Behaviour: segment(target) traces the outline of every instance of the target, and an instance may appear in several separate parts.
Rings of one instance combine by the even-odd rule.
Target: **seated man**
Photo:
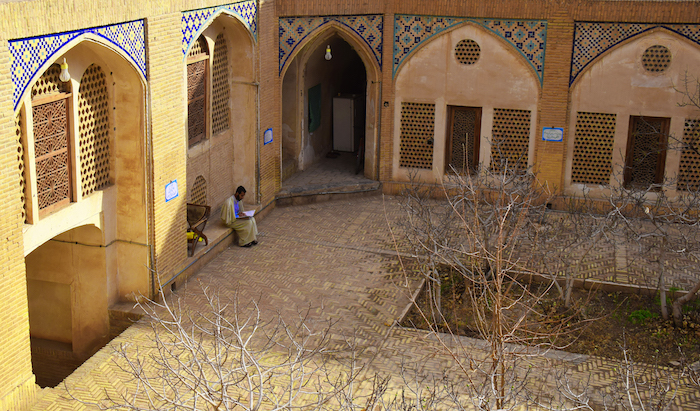
[[[248,217],[243,214],[244,210],[242,201],[246,195],[246,190],[243,186],[239,186],[234,195],[227,199],[222,206],[221,214],[221,218],[225,225],[235,230],[239,238],[239,246],[245,247],[249,247],[253,245],[257,245],[256,237],[258,233],[256,223],[254,217]]]

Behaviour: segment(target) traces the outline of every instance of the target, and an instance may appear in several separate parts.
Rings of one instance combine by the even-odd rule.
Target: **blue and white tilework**
[[[199,36],[202,30],[206,28],[211,20],[215,18],[222,12],[232,14],[239,17],[256,39],[257,33],[257,6],[254,0],[240,2],[203,9],[194,10],[183,12],[181,21],[183,38],[182,39],[182,45],[183,59],[187,56],[189,50],[192,44]]]
[[[588,22],[580,22],[575,24],[574,42],[570,78],[570,86],[578,75],[599,56],[616,45],[628,39],[642,34],[658,27],[662,27],[678,34],[700,45],[700,25],[676,24],[666,24],[662,25],[638,23],[610,23]]]
[[[312,33],[323,26],[331,22],[336,22],[345,26],[362,38],[372,51],[372,52],[381,70],[382,64],[383,30],[383,15],[360,15],[356,16],[335,16],[279,18],[279,69],[280,73],[289,59],[293,54],[298,45]]]
[[[419,46],[433,37],[451,28],[468,23],[476,24],[497,35],[516,48],[519,53],[524,56],[536,72],[541,84],[543,77],[546,44],[547,22],[543,20],[503,20],[407,15],[396,15],[394,31],[393,69],[392,73],[394,77],[400,66]]]
[[[13,104],[15,111],[18,107],[21,97],[34,79],[42,74],[37,72],[47,61],[55,59],[57,53],[61,52],[62,47],[81,36],[89,34],[99,37],[118,48],[131,58],[142,75],[146,78],[146,62],[144,24],[142,20],[113,25],[22,39],[9,41],[9,49],[11,56],[11,78],[14,86],[13,95]]]

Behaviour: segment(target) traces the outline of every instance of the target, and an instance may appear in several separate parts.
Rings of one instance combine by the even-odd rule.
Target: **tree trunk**
[[[675,326],[678,327],[682,326],[682,306],[693,298],[700,289],[700,281],[698,281],[693,288],[689,291],[682,297],[675,300],[672,305],[673,313],[673,318]]]

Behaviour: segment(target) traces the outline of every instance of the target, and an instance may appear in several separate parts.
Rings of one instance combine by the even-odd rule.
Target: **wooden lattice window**
[[[400,166],[418,168],[428,169],[432,168],[433,158],[434,134],[435,112],[435,104],[429,103],[423,103],[403,102],[401,108],[400,145]]]
[[[681,155],[678,182],[677,186],[679,190],[690,191],[696,191],[700,189],[700,119],[686,119],[685,123],[683,141],[683,147]]]
[[[481,117],[481,108],[471,107],[448,106],[449,121],[448,132],[448,141],[446,153],[447,172],[453,171],[464,174],[467,170],[473,173],[478,169],[479,155],[480,131]]]
[[[93,192],[102,188],[109,183],[110,175],[110,140],[109,101],[105,74],[99,66],[93,64],[87,68],[81,79],[78,95],[79,135],[82,195],[86,196]]]
[[[496,172],[503,171],[505,168],[522,170],[527,168],[528,164],[528,156],[531,122],[531,112],[528,110],[506,109],[495,108],[494,113],[492,133],[491,164],[491,169]]]
[[[38,105],[32,107],[33,119],[35,162],[37,181],[37,189],[38,207],[40,211],[47,211],[71,202],[71,183],[69,153],[68,98],[62,98],[55,101]]]
[[[207,127],[207,93],[208,61],[209,55],[207,43],[204,37],[200,36],[198,40],[193,45],[188,56],[187,65],[187,84],[188,106],[188,138],[189,146],[192,146],[206,139]]]
[[[21,109],[15,118],[15,140],[17,148],[17,168],[19,180],[19,193],[18,191],[22,206],[22,220],[27,223],[26,200],[26,180],[23,139],[23,133],[22,129],[24,120]]]
[[[217,134],[230,128],[230,109],[229,105],[230,93],[229,76],[228,49],[226,40],[223,34],[219,34],[216,39],[214,48],[213,67],[213,82],[212,123],[213,133]]]
[[[202,175],[197,176],[190,192],[190,203],[201,205],[207,205],[207,187],[205,178]]]
[[[577,183],[605,185],[609,184],[611,170],[614,139],[616,123],[616,114],[578,112],[576,122],[573,158],[572,165],[572,182]]]
[[[660,185],[663,183],[667,144],[670,119],[666,118],[631,116],[628,143],[626,154],[626,164],[624,176],[624,186],[645,189],[653,185],[657,185],[656,189],[660,189]]]

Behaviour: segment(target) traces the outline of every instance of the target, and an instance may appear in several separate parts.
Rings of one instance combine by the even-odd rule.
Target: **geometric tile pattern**
[[[393,69],[392,75],[395,76],[402,63],[424,42],[450,28],[468,23],[477,24],[503,39],[513,46],[529,63],[535,71],[541,83],[543,78],[543,74],[546,44],[547,22],[543,20],[499,20],[429,16],[407,15],[396,15],[394,30]]]
[[[9,45],[11,64],[11,79],[13,83],[13,108],[17,109],[22,95],[33,79],[39,75],[38,70],[48,61],[54,59],[56,54],[61,50],[63,46],[81,36],[88,34],[92,34],[110,43],[118,48],[131,58],[145,79],[146,77],[144,24],[143,19],[114,25],[79,30],[9,41]]]
[[[257,6],[254,0],[245,1],[208,8],[188,11],[182,13],[181,21],[183,38],[182,39],[182,46],[183,58],[186,58],[190,47],[194,39],[198,38],[201,31],[207,27],[209,22],[223,13],[235,16],[240,20],[253,35],[257,39]]]
[[[331,22],[336,22],[345,26],[362,38],[372,51],[372,52],[381,70],[382,64],[383,28],[383,15],[360,15],[356,16],[334,16],[312,17],[301,17],[279,18],[279,71],[281,72],[287,61],[292,55],[297,46],[314,31]]]
[[[577,22],[575,26],[574,40],[570,78],[570,86],[574,82],[577,76],[591,63],[599,56],[616,45],[626,40],[659,27],[664,28],[690,40],[696,44],[700,44],[700,24],[655,24],[633,23],[610,23],[588,22]]]

